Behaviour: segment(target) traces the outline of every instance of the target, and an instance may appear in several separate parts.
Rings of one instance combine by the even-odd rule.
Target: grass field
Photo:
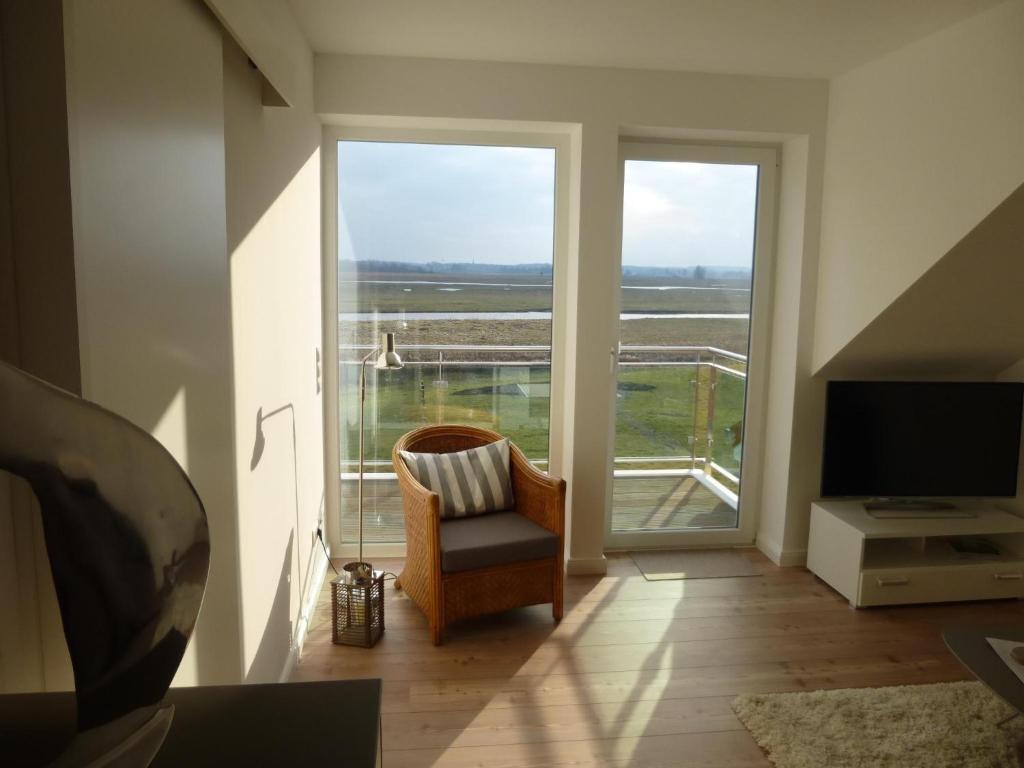
[[[342,390],[355,391],[357,372],[354,344],[372,344],[381,331],[394,331],[409,365],[400,371],[377,375],[371,385],[367,413],[376,415],[368,433],[367,456],[388,462],[393,443],[408,430],[426,423],[458,422],[488,427],[511,437],[533,459],[547,458],[550,372],[546,351],[521,355],[473,350],[446,353],[443,369],[437,363],[437,353],[409,349],[415,345],[550,345],[551,322],[531,319],[481,320],[339,321],[339,337],[344,365]],[[741,379],[718,373],[718,386],[710,387],[711,370],[706,367],[622,365],[618,376],[615,452],[616,457],[689,456],[695,435],[697,456],[707,455],[708,419],[712,416],[713,457],[720,465],[737,470],[729,427],[741,427],[744,387]],[[381,282],[340,283],[340,312],[407,311],[467,312],[549,310],[552,302],[548,275],[360,273],[359,280]],[[656,318],[620,321],[623,346],[712,346],[746,355],[749,324],[747,318],[723,319]],[[748,283],[733,281],[720,285],[725,290],[694,290],[714,287],[711,283],[663,278],[629,279],[633,286],[686,286],[681,290],[623,290],[623,304],[626,311],[695,313],[710,312],[736,313],[749,311]],[[347,397],[348,410],[342,413],[343,458],[352,461],[357,440],[357,399]],[[626,355],[623,360],[692,361],[692,353]],[[451,365],[455,363],[517,360],[542,360],[535,366]]]
[[[422,424],[453,422],[487,427],[510,437],[532,459],[547,459],[549,415],[549,370],[546,366],[526,367],[446,367],[440,380],[437,365],[410,365],[399,371],[373,374],[367,408],[371,421],[367,429],[367,459],[389,461],[391,448],[400,435]],[[708,419],[711,412],[710,370],[704,367],[698,372],[694,366],[625,366],[620,372],[616,398],[615,456],[620,457],[690,456],[690,442],[696,434],[697,456],[707,456]],[[743,389],[741,380],[719,373],[713,395],[712,455],[720,465],[734,469],[733,443],[726,430],[742,421]],[[358,434],[357,400],[348,399],[349,409],[342,414],[343,456],[353,463],[357,456]],[[355,388],[357,371],[354,365],[346,369],[345,387]],[[701,376],[695,403],[694,380]],[[644,464],[630,463],[629,468],[644,468]],[[651,464],[657,468],[670,468],[664,464]],[[696,404],[696,433],[693,425]]]
[[[369,344],[376,341],[380,332],[395,331],[399,345],[436,344],[469,345],[550,345],[551,326],[547,320],[412,320],[407,322],[385,321],[381,323],[341,321],[339,325],[339,343],[343,349],[356,344]],[[620,321],[622,345],[693,346],[711,346],[746,355],[749,323],[746,319],[643,319]]]
[[[360,273],[358,282],[343,282],[354,278],[353,274],[343,275],[339,287],[339,312],[397,312],[550,311],[552,306],[552,289],[548,276],[497,274],[470,274]],[[701,281],[673,278],[639,280],[630,278],[622,291],[622,311],[656,313],[741,313],[749,311],[750,300],[749,283],[737,280]],[[671,286],[673,290],[652,290],[652,285]]]

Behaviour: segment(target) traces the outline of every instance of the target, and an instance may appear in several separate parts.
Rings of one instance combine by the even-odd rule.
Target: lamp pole
[[[365,374],[366,363],[377,353],[378,348],[376,347],[362,358],[360,366],[360,400],[359,423],[359,452],[358,475],[358,562],[363,563],[363,509],[364,499],[363,486],[364,464],[364,420],[366,385]]]
[[[363,560],[363,509],[364,501],[363,486],[364,464],[364,419],[366,386],[365,367],[367,362],[377,354],[377,358],[374,367],[379,370],[396,370],[403,367],[402,361],[395,349],[395,333],[382,333],[380,344],[376,346],[360,360],[359,401],[359,453],[358,476],[358,534],[359,538],[358,561],[354,566],[360,570],[366,565]],[[367,576],[372,576],[372,570]]]

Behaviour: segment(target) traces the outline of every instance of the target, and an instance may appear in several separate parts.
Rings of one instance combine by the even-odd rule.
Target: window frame
[[[324,517],[325,535],[333,556],[350,556],[356,554],[358,543],[341,541],[339,480],[340,468],[338,316],[338,141],[352,141],[548,148],[555,152],[551,353],[551,391],[549,417],[549,471],[556,476],[563,476],[571,437],[565,430],[566,414],[572,406],[572,394],[566,391],[568,354],[575,315],[569,298],[573,288],[569,279],[572,193],[572,132],[570,127],[500,122],[463,127],[390,126],[353,120],[351,125],[328,124],[323,127],[321,148],[322,224],[323,377],[324,397]],[[405,557],[405,542],[364,544],[364,554],[371,557]]]
[[[607,486],[605,510],[605,551],[635,548],[652,548],[678,546],[693,547],[754,544],[758,528],[763,478],[769,363],[772,327],[776,229],[780,148],[772,146],[687,143],[676,141],[637,140],[622,136],[619,143],[618,172],[618,215],[617,272],[619,284],[614,309],[617,318],[621,310],[621,284],[625,165],[629,160],[758,165],[758,172],[746,393],[742,481],[737,527],[662,531],[614,531],[612,527],[614,492],[615,429],[616,425],[614,391],[608,406],[611,410],[611,434],[606,468]]]

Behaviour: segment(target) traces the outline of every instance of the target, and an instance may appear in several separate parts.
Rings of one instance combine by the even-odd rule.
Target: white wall
[[[153,433],[186,469],[205,504],[212,536],[211,570],[199,623],[176,679],[177,684],[238,682],[242,671],[238,590],[238,546],[232,385],[231,297],[226,249],[224,121],[221,32],[212,15],[201,3],[175,0],[138,3],[133,0],[65,0],[65,17],[72,196],[83,395],[122,415]]]
[[[606,464],[612,432],[614,383],[609,365],[609,352],[617,345],[618,322],[608,308],[617,305],[618,273],[618,144],[620,135],[657,135],[667,137],[769,142],[778,145],[799,137],[807,137],[806,162],[783,192],[802,196],[789,207],[795,218],[808,217],[811,235],[794,243],[796,285],[794,302],[776,309],[792,316],[796,336],[783,342],[794,346],[786,364],[793,366],[801,354],[809,358],[814,289],[813,271],[806,271],[817,261],[817,224],[827,102],[827,84],[822,81],[557,66],[363,56],[316,56],[316,109],[328,121],[387,124],[430,121],[437,128],[449,121],[500,120],[576,125],[574,148],[580,161],[579,234],[572,256],[577,259],[575,316],[567,319],[575,335],[567,363],[577,383],[572,413],[566,415],[566,423],[575,423],[575,437],[566,452],[565,476],[571,478],[569,570],[600,569],[603,561],[604,515],[610,487]],[[794,384],[769,391],[767,409],[792,414],[786,426],[772,421],[771,429],[784,429],[786,442],[804,414],[794,369]],[[788,474],[788,467],[775,462],[769,471]]]
[[[312,52],[304,46],[291,59],[306,62],[289,108],[261,106],[261,74],[250,66],[245,53],[225,34],[224,45],[224,101],[227,186],[227,227],[231,282],[237,494],[239,514],[239,564],[245,680],[252,682],[276,682],[287,668],[310,566],[323,560],[323,550],[313,540],[324,490],[322,396],[317,386],[315,355],[321,344],[320,221],[320,124],[312,110]],[[291,407],[264,421],[265,449],[257,467],[250,469],[258,408],[267,413],[285,406]]]
[[[814,370],[818,370],[915,281],[1024,180],[1024,0],[1013,0],[836,78],[831,82],[816,332],[814,346]]]
[[[263,28],[270,12],[281,45],[289,44],[291,107],[263,107],[264,79],[206,6],[192,0],[161,0],[153,3],[68,1],[67,41],[73,201],[84,395],[140,424],[163,442],[188,472],[206,506],[212,533],[211,572],[200,620],[175,683],[276,682],[291,668],[304,595],[314,597],[325,562],[313,545],[323,490],[323,426],[315,358],[320,342],[320,125],[312,110],[312,54],[296,29],[281,26],[291,19],[283,2],[262,1],[242,27]],[[291,406],[264,422],[265,450],[257,466],[251,468],[258,409],[268,414],[281,406]]]
[[[1024,356],[1024,302],[1019,301],[1024,275],[1024,183],[996,207],[959,242],[851,340],[818,374],[820,378],[922,377],[989,378]]]
[[[807,167],[821,164],[824,146],[813,146],[803,137],[789,140],[783,145],[773,316],[769,404],[766,415],[765,466],[760,505],[761,516],[757,540],[759,548],[780,565],[800,565],[805,561],[811,500],[816,496],[820,471],[819,453],[823,396],[822,386],[811,378],[811,336],[813,332],[815,291],[817,272],[816,251],[807,245],[819,241],[821,177],[807,178]]]
[[[237,44],[258,69],[261,102],[265,105],[298,107],[302,112],[309,112],[312,79],[311,50],[284,0],[204,0]]]

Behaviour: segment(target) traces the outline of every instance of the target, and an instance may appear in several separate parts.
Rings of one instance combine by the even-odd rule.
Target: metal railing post
[[[713,353],[709,373],[707,417],[706,457],[704,465],[704,470],[707,475],[712,476],[713,448],[715,439],[714,432],[715,406],[715,395],[717,384],[717,369],[715,357]]]
[[[693,390],[692,429],[690,448],[691,452],[691,471],[696,472],[697,432],[697,416],[699,400],[701,361],[701,351],[697,349],[696,356],[695,376],[691,383]]]

